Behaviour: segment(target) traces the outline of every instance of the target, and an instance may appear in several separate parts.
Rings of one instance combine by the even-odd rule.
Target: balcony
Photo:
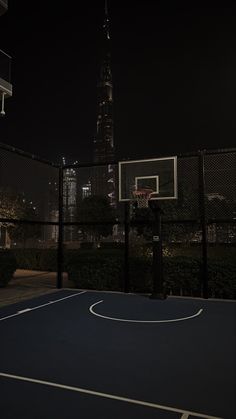
[[[0,50],[0,97],[2,93],[5,93],[5,97],[9,97],[12,96],[12,92],[11,75],[11,57],[7,54]]]
[[[8,0],[0,0],[0,16],[6,12],[8,8]]]

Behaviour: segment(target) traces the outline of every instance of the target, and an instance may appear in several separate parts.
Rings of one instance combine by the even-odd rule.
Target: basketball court
[[[235,302],[170,297],[165,300],[151,300],[148,296],[128,294],[65,289],[52,294],[4,307],[0,311],[1,348],[0,355],[1,417],[5,419],[18,417],[31,418],[92,418],[96,417],[109,418],[219,418],[230,419],[235,417]]]
[[[236,302],[232,300],[219,300],[183,297],[166,296],[163,288],[162,267],[162,246],[160,201],[177,199],[177,157],[119,162],[119,202],[136,202],[138,209],[150,208],[153,214],[152,240],[153,244],[153,294],[138,294],[80,289],[65,289],[0,308],[0,369],[1,417],[5,419],[81,418],[90,419],[97,417],[104,419],[132,418],[139,419],[169,418],[178,419],[204,418],[209,419],[232,419],[236,417],[235,393],[236,375],[236,345],[235,326]]]

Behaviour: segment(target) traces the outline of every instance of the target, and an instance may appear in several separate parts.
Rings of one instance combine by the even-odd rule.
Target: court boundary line
[[[84,291],[64,297],[53,301],[49,301],[48,303],[42,304],[38,306],[30,308],[26,308],[15,313],[11,315],[10,315],[0,318],[0,321],[3,321],[11,318],[16,317],[23,314],[28,313],[35,310],[51,305],[62,301],[76,296],[81,295],[87,292],[88,291]]]
[[[175,299],[192,300],[205,302],[209,302],[236,303],[236,299],[232,299],[210,298],[196,297],[188,296],[172,295],[168,294],[167,297],[168,300]],[[129,296],[137,296],[148,297],[152,294],[147,293],[129,292],[124,294],[124,291],[100,290],[88,288],[81,289],[83,288],[79,289],[82,291],[83,290],[89,293],[94,293],[117,294]],[[73,291],[73,288],[68,288],[66,287],[62,289],[64,290],[68,290]]]
[[[108,393],[100,392],[84,388],[66,385],[49,381],[46,381],[28,377],[16,375],[0,372],[0,377],[37,384],[43,385],[64,390],[73,391],[75,392],[99,397],[128,403],[156,409],[168,411],[176,413],[182,414],[182,419],[186,419],[190,416],[192,416],[204,419],[223,419],[223,418],[210,415],[203,414],[196,412],[172,407],[136,399],[129,398]]]
[[[152,323],[150,324],[159,323],[167,323],[178,322],[188,320],[196,317],[200,315],[203,311],[203,309],[201,309],[196,313],[193,315],[182,318],[173,319],[159,320],[140,320],[124,319],[111,317],[99,314],[94,311],[93,308],[97,305],[103,302],[105,300],[101,300],[91,305],[89,308],[90,313],[98,317],[103,318],[109,320],[122,322],[137,323]]]

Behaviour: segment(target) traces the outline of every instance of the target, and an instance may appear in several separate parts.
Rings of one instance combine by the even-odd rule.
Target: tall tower
[[[94,141],[94,162],[97,163],[112,161],[114,160],[114,149],[113,126],[113,89],[111,65],[110,28],[110,22],[108,13],[107,0],[105,0],[105,15],[103,25],[102,55],[102,59],[97,87],[97,124],[96,135]],[[95,170],[92,191],[93,195],[95,194],[105,196],[109,199],[111,206],[116,207],[115,188],[115,175],[114,166],[110,165],[106,165],[104,166],[98,166]]]

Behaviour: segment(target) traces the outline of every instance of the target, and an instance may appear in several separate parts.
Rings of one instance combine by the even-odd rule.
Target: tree
[[[195,221],[199,220],[198,195],[198,190],[191,185],[189,186],[185,184],[179,184],[178,191],[178,199],[162,200],[158,200],[158,206],[161,208],[162,212],[163,240],[169,242],[189,242],[196,236],[196,228]],[[153,215],[150,208],[139,208],[137,207],[133,209],[132,220],[137,222],[136,230],[138,235],[141,235],[148,240],[150,240],[152,236],[152,225]],[[192,220],[192,223],[184,223],[183,220]]]
[[[13,191],[9,189],[0,188],[0,218],[4,218],[10,220],[25,220],[32,221],[37,220],[38,217],[36,209],[32,202],[26,199],[23,194],[18,194]],[[19,241],[24,242],[30,238],[35,238],[39,237],[40,233],[40,228],[38,225],[26,224],[18,224],[8,221],[9,222],[1,221],[0,223],[0,227],[6,228],[8,234],[11,240]]]
[[[91,224],[83,225],[81,229],[86,233],[92,237],[95,241],[99,241],[102,236],[106,237],[112,233],[113,224],[101,224],[103,223],[110,222],[115,224],[115,216],[114,211],[110,205],[109,201],[105,196],[93,195],[85,198],[80,204],[78,208],[78,218],[80,222],[92,222],[96,224]]]

